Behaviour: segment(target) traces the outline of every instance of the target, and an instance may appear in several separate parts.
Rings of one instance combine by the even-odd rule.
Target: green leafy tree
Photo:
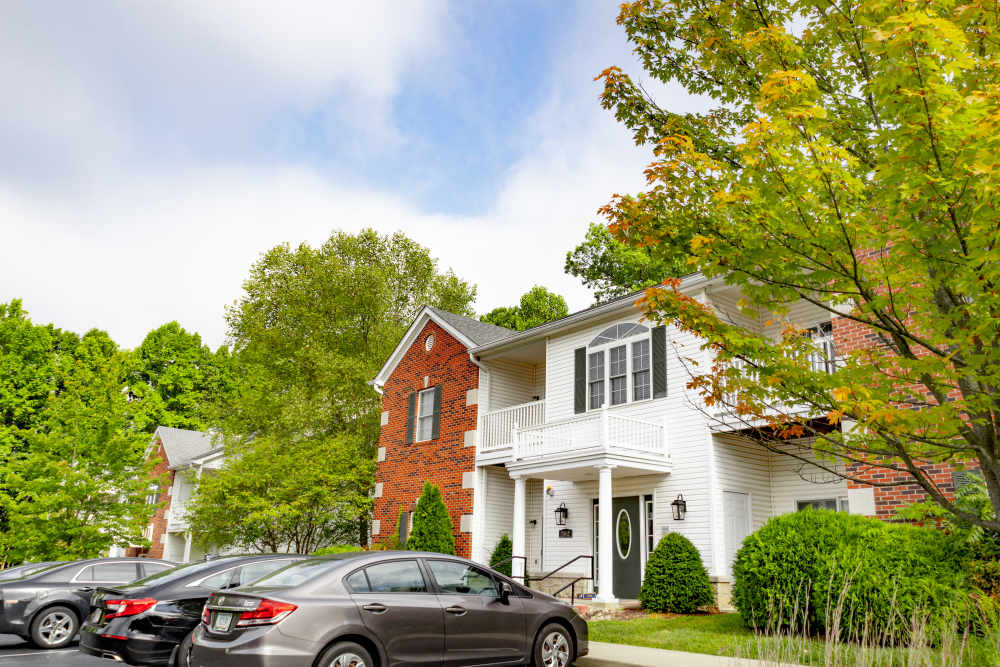
[[[589,227],[584,241],[573,250],[567,253],[564,269],[566,273],[580,278],[586,286],[594,291],[595,301],[601,302],[625,295],[660,283],[667,278],[680,276],[690,272],[685,260],[676,258],[671,262],[666,262],[648,247],[634,247],[621,242],[603,225],[592,223]]]
[[[365,487],[372,468],[354,463],[364,459],[364,453],[353,451],[360,444],[348,435],[337,439],[304,438],[294,441],[282,441],[268,437],[242,448],[239,455],[229,458],[219,471],[204,471],[187,508],[192,534],[198,543],[206,549],[223,545],[267,553],[289,548],[296,553],[308,554],[328,545],[355,542],[357,538],[357,519],[366,513],[370,502],[356,491]]]
[[[407,540],[406,549],[413,551],[423,551],[455,555],[454,528],[439,487],[426,481],[412,518],[412,529]]]
[[[228,534],[249,547],[258,543],[270,548],[276,538],[293,539],[304,554],[330,543],[323,539],[366,544],[381,406],[378,396],[368,384],[400,339],[421,307],[428,304],[469,315],[476,289],[448,272],[439,271],[428,250],[401,234],[386,237],[368,229],[354,235],[336,231],[321,247],[280,245],[266,252],[252,268],[241,299],[226,312],[234,360],[234,389],[218,404],[211,422],[219,428],[234,461],[197,487],[190,517],[191,529],[206,541],[222,544]],[[307,533],[318,525],[316,516],[337,524],[310,549]],[[317,515],[301,511],[295,492],[307,497],[319,492]],[[248,512],[243,502],[258,493],[272,508]],[[273,497],[267,490],[268,479],[281,480],[282,495]],[[343,534],[353,524],[353,540]],[[298,456],[279,455],[284,451],[299,452]],[[247,490],[229,495],[227,488]],[[312,489],[320,482],[328,491]],[[283,525],[276,533],[275,521]]]
[[[518,306],[496,308],[480,318],[482,321],[515,330],[520,331],[549,322],[567,315],[568,309],[565,299],[541,286],[535,286],[522,296]]]
[[[138,544],[143,541],[141,532],[156,507],[145,503],[150,465],[144,458],[148,436],[135,428],[125,388],[126,354],[103,332],[94,330],[82,337],[71,353],[60,354],[50,367],[58,378],[59,392],[50,392],[30,431],[20,431],[21,444],[8,453],[0,474],[8,530],[0,536],[0,548],[8,561],[95,557],[112,545]]]
[[[497,571],[509,577],[512,572],[512,566],[513,546],[511,538],[507,534],[503,534],[498,542],[490,558],[490,566]]]
[[[714,596],[707,571],[702,563],[700,554],[689,539],[679,533],[667,533],[649,556],[639,596],[643,608],[658,612],[693,613],[700,607],[714,603]]]
[[[603,104],[656,154],[646,173],[650,189],[636,195],[615,196],[603,210],[616,239],[669,265],[684,260],[689,268],[741,288],[744,315],[782,325],[782,335],[766,336],[762,327],[740,325],[676,289],[677,282],[647,292],[644,306],[653,320],[672,321],[700,337],[715,356],[710,365],[691,366],[691,385],[709,404],[722,403],[770,437],[816,436],[816,449],[829,471],[872,485],[918,484],[932,501],[974,525],[1000,531],[1000,419],[1000,288],[1000,254],[994,209],[1000,190],[1000,94],[998,69],[1000,8],[990,3],[791,2],[714,3],[703,0],[644,0],[623,5],[619,18],[648,76],[701,96],[711,106],[706,112],[678,114],[660,105],[618,67],[603,72]],[[812,345],[789,309],[802,301],[862,326],[872,338],[869,348],[842,354],[831,374],[811,364]],[[927,463],[978,461],[994,512],[989,519],[958,506],[930,475]],[[886,474],[882,481],[856,475],[874,468]],[[821,427],[801,415],[826,416]],[[851,428],[829,429],[845,421]]]
[[[230,390],[233,378],[228,366],[233,362],[225,346],[215,353],[202,343],[199,334],[186,332],[177,322],[171,322],[149,332],[139,347],[132,351],[129,360],[129,390],[138,407],[137,411],[144,430],[151,433],[159,425],[196,430],[207,429],[211,405]]]

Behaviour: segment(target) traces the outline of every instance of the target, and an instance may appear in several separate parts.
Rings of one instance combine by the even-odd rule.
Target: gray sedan
[[[295,563],[247,587],[214,593],[205,607],[201,624],[195,632],[188,663],[196,667],[289,667],[307,665],[322,667],[365,667],[405,665],[439,665],[526,664],[565,667],[588,651],[587,625],[569,604],[524,587],[497,573],[465,559],[425,552],[366,552],[334,556]]]

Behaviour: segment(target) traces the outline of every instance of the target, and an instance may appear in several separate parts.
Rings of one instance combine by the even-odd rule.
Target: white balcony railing
[[[513,443],[513,434],[516,429],[534,426],[543,423],[545,411],[545,400],[539,400],[486,413],[480,416],[479,423],[479,451],[486,452],[511,447]]]
[[[581,416],[516,430],[512,456],[516,460],[577,452],[600,451],[607,453],[629,453],[646,455],[669,460],[666,426],[662,424],[612,413],[604,409]]]

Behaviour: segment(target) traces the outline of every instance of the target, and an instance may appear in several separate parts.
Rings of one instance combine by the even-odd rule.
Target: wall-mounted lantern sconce
[[[537,520],[536,520],[533,519],[528,522],[533,526],[537,526]]]
[[[687,506],[682,494],[678,494],[677,498],[671,503],[672,510],[674,519],[679,521],[684,520],[686,514]]]
[[[566,525],[567,520],[569,512],[564,502],[563,502],[554,510],[556,519],[556,525],[562,526]]]

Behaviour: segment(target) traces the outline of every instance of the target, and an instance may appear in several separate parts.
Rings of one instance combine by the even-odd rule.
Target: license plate
[[[213,620],[212,627],[213,630],[223,632],[228,632],[232,621],[233,613],[217,612]]]
[[[103,613],[103,609],[97,608],[91,613],[90,620],[91,624],[99,624],[101,620]]]

